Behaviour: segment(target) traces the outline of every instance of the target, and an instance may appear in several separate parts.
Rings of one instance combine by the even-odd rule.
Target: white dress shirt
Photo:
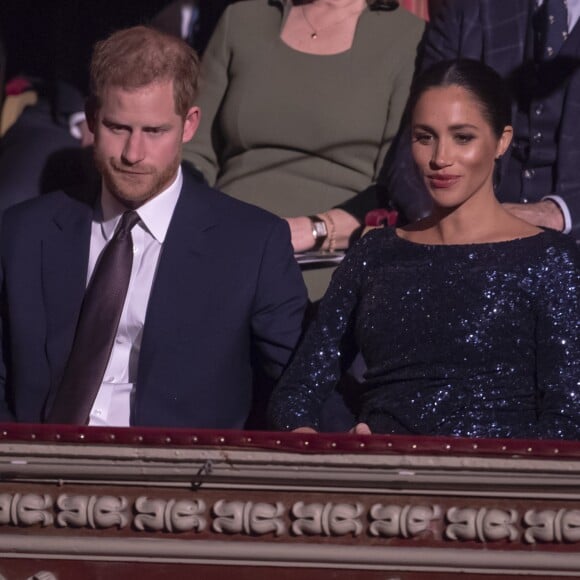
[[[133,248],[133,260],[129,286],[112,350],[103,379],[89,417],[89,425],[108,426],[129,426],[133,399],[136,387],[136,379],[143,329],[148,302],[164,240],[182,187],[183,179],[180,168],[174,181],[169,187],[136,210],[141,220],[132,230]],[[103,185],[101,196],[101,216],[97,215],[92,224],[87,285],[100,255],[113,236],[121,215],[127,209],[118,202]]]

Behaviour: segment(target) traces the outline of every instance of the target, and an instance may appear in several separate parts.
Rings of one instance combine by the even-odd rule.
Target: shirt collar
[[[181,167],[180,166],[173,182],[164,190],[141,206],[136,210],[141,220],[141,223],[160,244],[164,242],[172,216],[182,188],[183,178]],[[101,226],[103,235],[106,240],[110,240],[114,233],[121,215],[127,210],[108,190],[103,182],[101,194],[101,204],[102,219]]]

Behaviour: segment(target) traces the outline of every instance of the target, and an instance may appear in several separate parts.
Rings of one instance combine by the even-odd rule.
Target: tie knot
[[[140,220],[140,218],[137,212],[131,210],[123,213],[115,234],[117,238],[126,236]]]

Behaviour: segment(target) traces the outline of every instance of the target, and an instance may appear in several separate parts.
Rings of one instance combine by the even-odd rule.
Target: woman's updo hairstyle
[[[470,93],[479,104],[484,117],[488,122],[497,138],[501,136],[505,127],[511,125],[512,103],[511,95],[506,83],[497,72],[480,61],[468,59],[457,59],[437,63],[419,75],[412,83],[408,105],[408,111],[411,116],[417,103],[422,95],[429,89],[452,86],[458,86]]]

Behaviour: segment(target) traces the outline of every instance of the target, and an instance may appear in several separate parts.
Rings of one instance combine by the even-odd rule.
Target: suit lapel
[[[558,62],[558,71],[562,76],[560,91],[564,91],[564,99],[560,134],[558,144],[558,157],[557,161],[558,173],[558,193],[565,193],[576,190],[578,186],[578,162],[580,146],[578,142],[577,131],[580,107],[580,70],[578,65],[580,60],[580,20],[575,25],[559,53]]]
[[[93,212],[92,207],[72,200],[68,205],[55,215],[42,242],[42,291],[47,319],[46,350],[52,377],[57,378],[61,374],[69,354],[85,289],[87,273],[91,223]]]
[[[532,0],[493,0],[480,2],[481,18],[483,35],[485,62],[500,73],[505,78],[509,78],[524,60],[530,39],[528,38],[529,28],[528,24],[532,9]]]
[[[203,302],[203,295],[207,290],[207,286],[204,282],[205,265],[212,255],[211,231],[217,222],[211,201],[212,192],[206,188],[198,185],[184,171],[184,183],[164,242],[148,304],[140,355],[138,375],[141,395],[145,384],[151,377],[150,366],[155,357],[158,345],[166,344],[174,338],[175,329],[182,327],[184,315]]]

